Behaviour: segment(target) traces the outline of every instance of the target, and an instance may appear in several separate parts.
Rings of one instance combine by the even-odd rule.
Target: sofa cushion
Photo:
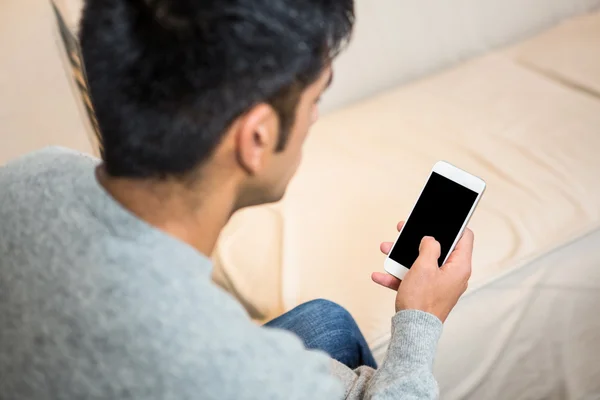
[[[555,28],[516,47],[514,51],[516,59],[523,64],[546,74],[565,83],[586,91],[600,97],[600,11],[569,20]]]
[[[263,206],[240,211],[233,216],[221,234],[214,253],[214,261],[216,266],[213,271],[213,280],[228,291],[234,293],[252,317],[260,322],[266,322],[274,316],[279,315],[285,311],[283,305],[281,295],[281,262],[283,246],[283,220],[277,206]]]
[[[281,276],[281,307],[286,310],[313,298],[324,297],[344,304],[354,316],[372,344],[389,334],[389,321],[393,311],[393,293],[370,282],[371,271],[381,270],[384,258],[378,251],[379,241],[395,239],[394,223],[407,216],[432,166],[437,160],[444,159],[484,178],[488,184],[488,189],[470,224],[477,237],[471,288],[480,286],[537,256],[600,225],[600,188],[597,184],[600,162],[596,152],[600,145],[600,101],[564,86],[521,66],[502,54],[492,54],[439,75],[390,92],[330,115],[316,125],[305,146],[303,163],[277,210],[281,219],[281,247],[271,243],[261,248],[259,256],[274,262],[253,263],[255,237],[264,231],[249,229],[242,235],[224,236],[229,249],[244,255],[235,267],[227,266],[228,271],[237,271],[236,280],[259,282],[277,274]],[[218,248],[217,257],[224,260],[223,248]],[[253,297],[243,297],[246,303],[253,303]],[[267,258],[262,251],[272,252]]]

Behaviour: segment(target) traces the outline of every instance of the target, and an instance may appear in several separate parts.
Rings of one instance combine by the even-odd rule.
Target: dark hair
[[[325,67],[347,41],[351,32],[354,20],[353,0],[86,0],[80,32],[81,46],[90,90],[101,134],[103,159],[109,175],[127,177],[161,177],[187,174],[209,157],[229,125],[252,106],[261,102],[269,102],[278,113],[281,127],[278,148],[282,149],[294,120],[297,103],[303,90],[318,78]]]

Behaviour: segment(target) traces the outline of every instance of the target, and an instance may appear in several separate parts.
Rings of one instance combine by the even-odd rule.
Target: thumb
[[[422,239],[419,249],[419,255],[415,263],[415,264],[430,265],[435,265],[436,269],[438,266],[438,260],[440,256],[441,252],[441,248],[439,243],[433,237],[427,236]]]

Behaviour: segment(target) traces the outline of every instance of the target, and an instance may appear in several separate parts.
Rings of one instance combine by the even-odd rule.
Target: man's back
[[[289,398],[334,398],[342,394],[341,385],[331,376],[326,356],[305,351],[298,339],[287,333],[259,328],[250,321],[241,307],[227,294],[210,283],[210,261],[194,249],[154,228],[132,215],[112,199],[95,180],[96,160],[60,149],[48,149],[25,157],[0,169],[0,399],[83,398],[143,398],[147,399],[224,398],[250,399]]]

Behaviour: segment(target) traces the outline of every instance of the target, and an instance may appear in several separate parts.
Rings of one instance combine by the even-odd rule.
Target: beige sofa
[[[0,164],[5,162],[21,154],[49,145],[61,145],[87,152],[94,152],[87,134],[87,122],[80,110],[81,106],[72,89],[72,80],[63,62],[63,55],[58,46],[55,21],[49,2],[45,0],[2,0],[0,4]]]
[[[383,257],[378,251],[379,241],[395,238],[394,224],[406,216],[432,164],[443,158],[486,179],[489,188],[471,224],[477,238],[472,286],[446,324],[435,368],[444,399],[593,399],[600,390],[600,367],[595,359],[600,352],[600,323],[595,306],[600,299],[600,162],[600,14],[595,13],[564,19],[599,6],[600,0],[463,0],[452,2],[380,0],[376,2],[359,0],[356,39],[348,51],[337,62],[334,88],[323,104],[327,114],[315,127],[305,147],[303,163],[283,202],[237,213],[222,235],[215,254],[215,280],[237,297],[257,321],[267,320],[309,299],[324,297],[341,303],[354,315],[380,360],[389,338],[389,320],[393,312],[393,294],[370,283],[369,274],[382,269]],[[10,115],[9,126],[24,144],[0,153],[0,162],[50,141],[92,152],[81,142],[91,133],[81,120],[84,115],[70,104],[60,118],[49,118],[54,128],[47,131],[30,116]],[[56,0],[74,30],[80,6],[79,0]],[[17,111],[30,102],[12,103],[2,95],[0,101]],[[17,0],[8,0],[9,8],[25,11]],[[56,54],[50,64],[53,71],[62,62]],[[18,64],[12,64],[11,75],[19,75]],[[45,115],[39,106],[33,115]],[[39,132],[50,132],[40,141]]]
[[[477,235],[471,289],[447,322],[435,369],[445,399],[579,399],[600,397],[600,363],[600,319],[595,308],[600,301],[600,90],[600,12],[571,19],[539,36],[508,49],[495,51],[411,84],[403,86],[331,113],[315,127],[305,147],[303,163],[284,200],[279,204],[247,210],[236,215],[223,234],[215,254],[217,280],[235,294],[258,319],[268,319],[303,302],[322,296],[344,305],[354,315],[380,360],[385,353],[393,310],[393,294],[369,282],[372,270],[382,270],[383,257],[378,251],[379,240],[393,240],[395,222],[406,217],[432,165],[439,159],[447,160],[486,179],[489,187],[470,225]]]

